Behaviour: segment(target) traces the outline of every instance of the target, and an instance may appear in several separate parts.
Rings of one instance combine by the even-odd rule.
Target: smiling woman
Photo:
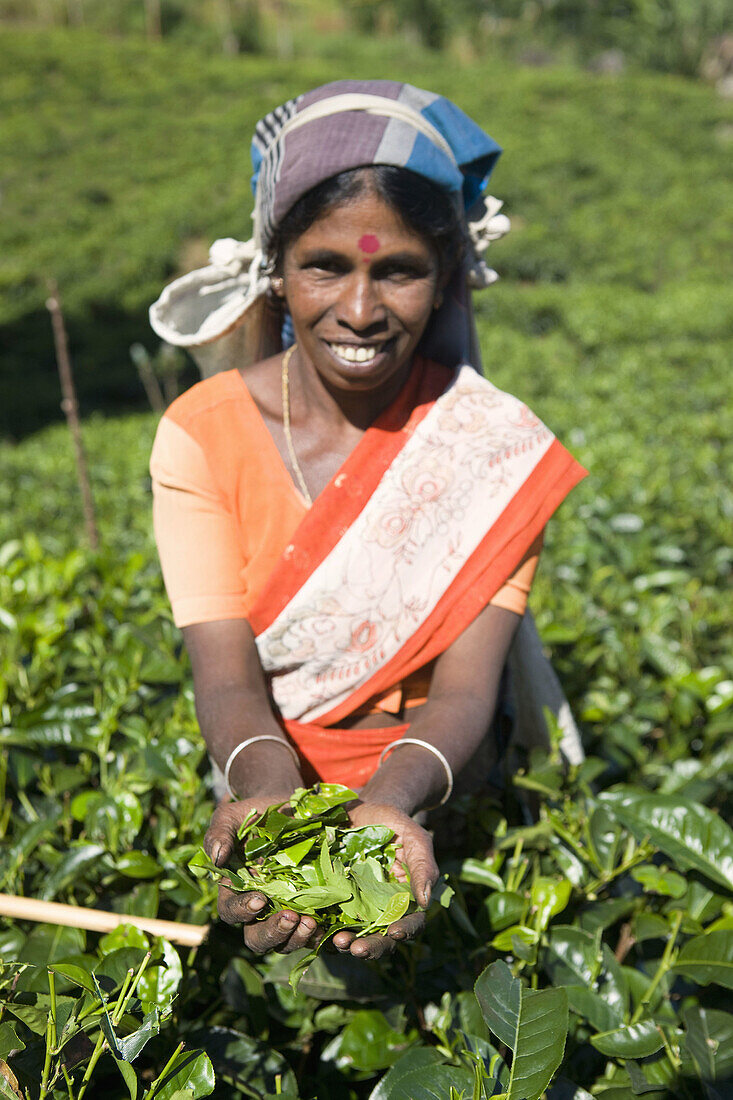
[[[296,98],[261,121],[254,136],[255,239],[251,246],[217,241],[209,268],[171,284],[150,312],[155,330],[171,342],[194,348],[218,345],[218,371],[178,399],[161,420],[152,458],[156,533],[166,585],[192,661],[198,718],[223,790],[205,844],[215,862],[226,862],[243,818],[315,780],[345,783],[360,793],[349,814],[354,825],[379,824],[393,828],[416,900],[425,907],[437,872],[430,836],[412,815],[444,801],[469,778],[480,787],[488,781],[488,763],[502,753],[497,716],[507,655],[522,618],[545,523],[584,471],[526,406],[481,377],[468,289],[494,279],[481,257],[485,246],[509,227],[495,200],[480,197],[500,148],[456,107],[438,96],[394,82],[340,82]],[[254,950],[294,951],[318,937],[315,919],[286,909],[255,923],[266,899],[221,889],[220,915],[245,927],[245,942]],[[385,934],[356,939],[346,930],[333,938],[337,949],[375,958],[421,928],[421,913],[396,921]]]
[[[286,303],[298,341],[298,377],[308,387],[304,377],[309,368],[318,373],[321,385],[335,389],[353,412],[347,419],[367,427],[396,396],[406,379],[414,352],[440,296],[440,273],[437,255],[431,241],[409,229],[398,212],[381,197],[369,180],[370,170],[360,170],[355,174],[363,190],[323,214],[285,249],[282,264],[283,278],[276,291]],[[379,227],[379,248],[364,254],[361,244],[371,227]]]

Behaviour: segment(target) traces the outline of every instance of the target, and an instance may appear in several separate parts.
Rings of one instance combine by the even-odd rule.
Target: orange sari
[[[360,786],[375,772],[381,750],[409,727],[345,730],[336,725],[364,704],[428,664],[448,648],[510,577],[561,501],[586,472],[527,408],[466,367],[456,374],[429,362],[413,372],[395,403],[375,422],[303,519],[248,615],[273,695],[289,735],[310,775]]]

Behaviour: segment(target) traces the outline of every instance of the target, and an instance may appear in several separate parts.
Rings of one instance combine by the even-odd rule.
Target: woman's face
[[[408,365],[434,307],[439,291],[438,257],[429,243],[404,225],[396,212],[370,189],[327,213],[313,224],[286,249],[283,266],[283,291],[292,319],[300,354],[330,386],[340,390],[374,391],[399,376]]]

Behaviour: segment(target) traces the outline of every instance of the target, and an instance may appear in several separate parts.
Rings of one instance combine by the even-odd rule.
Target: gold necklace
[[[298,345],[294,344],[283,355],[281,371],[282,406],[283,426],[290,461],[301,491],[309,506],[312,506],[313,501],[307,487],[302,471],[298,462],[291,433],[290,420],[289,371],[289,362]]]

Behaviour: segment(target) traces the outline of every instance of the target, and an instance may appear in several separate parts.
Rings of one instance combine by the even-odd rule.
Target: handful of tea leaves
[[[393,830],[377,824],[351,829],[345,805],[358,797],[355,792],[341,785],[321,783],[310,789],[298,788],[287,802],[274,805],[258,816],[255,811],[240,827],[238,835],[243,844],[231,867],[217,867],[202,848],[188,865],[199,878],[209,871],[217,880],[228,879],[234,891],[257,891],[269,898],[274,906],[314,916],[326,934],[323,941],[341,929],[353,930],[359,936],[384,930],[416,907],[408,884],[397,882],[390,873],[396,854]],[[314,952],[300,961],[290,983],[294,985],[315,956]]]

